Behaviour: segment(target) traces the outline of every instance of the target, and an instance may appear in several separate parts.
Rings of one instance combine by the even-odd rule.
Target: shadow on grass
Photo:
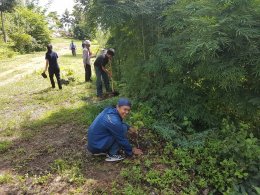
[[[66,58],[77,59],[81,59],[82,58],[82,54],[81,53],[77,53],[76,56],[74,56],[71,54],[66,54],[62,55],[62,58]],[[82,63],[83,65],[83,62]]]
[[[51,88],[53,87],[48,87],[48,88],[35,92],[31,93],[31,95],[41,95],[49,92],[54,89]]]
[[[2,154],[4,157],[0,159],[0,171],[8,170],[11,169],[16,171],[20,174],[27,174],[31,175],[38,174],[44,174],[54,171],[53,167],[57,161],[62,160],[69,166],[77,165],[77,166],[85,177],[97,179],[105,177],[106,172],[104,169],[104,159],[100,158],[94,158],[86,155],[85,147],[87,126],[91,123],[98,114],[105,107],[113,104],[117,100],[113,99],[103,101],[92,105],[88,104],[83,104],[77,108],[67,109],[61,109],[58,111],[49,114],[42,119],[26,123],[22,127],[21,137],[18,139],[13,141],[12,146]],[[120,171],[116,166],[108,165],[113,170]]]

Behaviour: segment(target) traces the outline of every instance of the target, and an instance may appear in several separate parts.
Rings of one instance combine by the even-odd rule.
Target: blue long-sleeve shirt
[[[107,149],[111,143],[111,142],[116,141],[126,153],[126,155],[131,156],[132,154],[132,147],[129,142],[129,141],[126,136],[126,133],[129,128],[129,125],[125,124],[119,114],[116,108],[109,107],[109,108],[104,109],[96,118],[91,125],[88,130],[88,147],[95,149],[102,150]]]

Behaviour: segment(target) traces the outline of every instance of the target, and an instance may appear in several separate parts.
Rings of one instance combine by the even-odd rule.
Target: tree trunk
[[[2,27],[4,42],[6,43],[7,42],[7,38],[4,25],[4,14],[1,10],[1,17]]]

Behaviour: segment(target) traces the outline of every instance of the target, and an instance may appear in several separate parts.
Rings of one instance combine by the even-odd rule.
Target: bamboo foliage
[[[88,16],[92,20],[93,30],[96,24],[105,29],[109,29],[111,33],[111,38],[107,44],[116,49],[117,53],[115,61],[116,77],[121,83],[125,83],[125,93],[141,101],[148,102],[155,111],[154,115],[160,118],[169,113],[175,113],[174,117],[181,119],[186,117],[192,120],[195,124],[199,123],[202,127],[216,126],[225,118],[249,122],[254,127],[259,126],[259,109],[260,105],[259,96],[260,55],[259,51],[260,43],[260,0],[241,0],[235,1],[227,0],[219,1],[215,0],[155,1],[118,1],[108,1],[94,0],[92,1],[84,1]],[[171,117],[167,117],[167,121],[172,121]]]

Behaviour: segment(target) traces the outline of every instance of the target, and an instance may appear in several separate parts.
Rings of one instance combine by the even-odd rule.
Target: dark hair
[[[115,54],[115,50],[111,48],[107,50],[107,54],[111,55],[112,56],[116,55]]]
[[[51,44],[48,44],[47,47],[48,52],[52,52],[52,48],[53,48]]]

